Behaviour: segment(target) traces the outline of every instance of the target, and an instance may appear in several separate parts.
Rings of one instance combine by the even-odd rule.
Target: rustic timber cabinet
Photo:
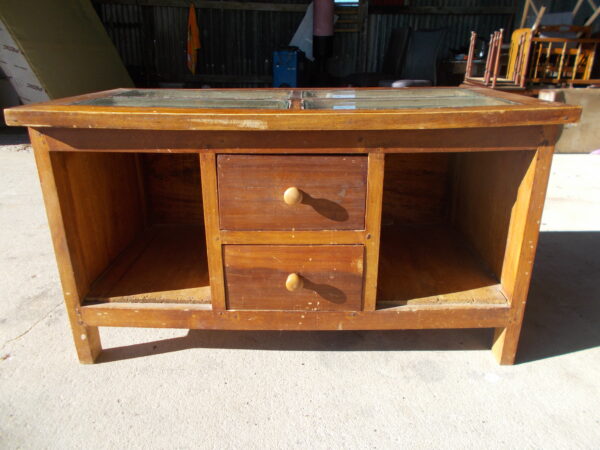
[[[457,328],[494,328],[493,351],[501,364],[514,362],[531,274],[552,154],[561,124],[577,121],[579,108],[478,88],[430,88],[414,89],[115,90],[6,110],[8,124],[29,126],[66,302],[80,362],[92,363],[101,351],[98,327],[113,326],[246,330],[348,330]]]

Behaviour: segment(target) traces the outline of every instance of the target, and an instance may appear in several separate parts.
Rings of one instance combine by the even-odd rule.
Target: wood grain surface
[[[90,285],[105,269],[112,260],[143,230],[144,222],[143,194],[140,192],[135,155],[115,154],[50,152],[49,156],[51,160],[57,194],[69,245],[74,274],[77,279],[81,295],[85,295]]]
[[[140,235],[104,272],[92,285],[86,297],[86,302],[133,302],[156,303],[210,303],[211,299],[204,231],[203,227],[191,225],[158,225],[150,228]]]
[[[541,220],[549,177],[554,148],[550,145],[538,148],[533,159],[529,165],[519,188],[517,198],[514,206],[507,238],[507,246],[502,275],[502,285],[511,306],[509,321],[506,327],[496,328],[494,336],[494,342],[492,350],[500,364],[513,364],[516,358],[517,350],[533,268],[538,240]]]
[[[106,303],[78,308],[78,312],[87,326],[143,327],[199,329],[244,330],[384,330],[455,328],[488,328],[505,325],[508,319],[509,308],[505,305],[424,305],[391,307],[375,311],[346,312],[342,311],[259,311],[253,310],[215,311],[207,305],[145,304]]]
[[[219,228],[219,210],[217,188],[217,181],[216,158],[215,154],[210,153],[200,154],[200,162],[202,189],[206,241],[212,302],[213,309],[218,310],[226,310],[224,279],[222,248],[222,243]]]
[[[430,224],[446,222],[450,208],[451,186],[451,180],[453,164],[456,154],[440,153],[442,154],[427,153],[423,154],[400,154],[386,155],[383,195],[383,214],[382,221],[383,225]]]
[[[399,329],[495,327],[493,350],[502,365],[514,362],[526,302],[551,159],[560,124],[577,121],[580,107],[548,103],[504,93],[469,87],[487,96],[512,101],[501,106],[373,111],[265,111],[97,107],[67,104],[69,99],[9,109],[5,115],[9,124],[37,126],[30,130],[75,345],[81,362],[93,362],[101,350],[98,326],[280,330]],[[285,204],[282,194],[290,187],[297,187],[303,196],[299,204]]]
[[[199,158],[198,154],[182,154],[174,155],[145,153],[141,155],[141,165],[149,218],[149,223],[160,224],[189,224],[204,225],[200,175]]]
[[[228,309],[285,310],[341,311],[361,310],[362,298],[364,246],[359,245],[317,246],[225,245],[224,250],[224,261]],[[286,278],[293,273],[299,274],[303,281],[303,287],[297,291],[291,292],[286,289]]]
[[[459,154],[456,162],[453,209],[453,223],[469,240],[499,279],[502,275],[510,221],[525,175],[533,160],[536,151],[474,153],[470,154]]]
[[[364,153],[368,152],[387,153],[427,153],[531,150],[542,144],[547,145],[554,143],[557,133],[548,133],[549,129],[559,127],[525,126],[482,128],[419,130],[377,130],[365,131],[350,129],[335,132],[327,131],[232,131],[225,133],[220,131],[168,130],[73,129],[65,128],[39,128],[54,151],[124,152],[181,153],[215,152],[220,153],[270,154],[279,153]]]
[[[380,234],[382,215],[382,204],[384,185],[385,161],[386,155],[379,153],[370,153],[369,158],[367,192],[366,228],[365,233],[365,249],[364,288],[363,309],[367,311],[374,310],[376,306],[378,270],[378,264],[380,249]]]
[[[544,102],[513,94],[472,87],[463,87],[489,97],[503,98],[512,102],[491,106],[448,108],[406,108],[391,110],[370,110],[366,109],[348,110],[300,110],[296,109],[282,110],[213,109],[158,107],[152,108],[78,105],[69,105],[70,99],[33,105],[25,105],[5,110],[5,119],[8,125],[36,127],[131,129],[254,131],[277,130],[285,131],[298,130],[403,130],[469,128],[563,124],[577,121],[581,114],[581,107],[556,103]]]
[[[72,251],[71,244],[76,237],[69,234],[72,217],[67,210],[64,215],[61,210],[61,199],[58,192],[57,184],[47,141],[42,134],[34,130],[29,130],[30,139],[32,143],[48,220],[62,288],[63,296],[70,325],[75,348],[80,362],[86,364],[93,363],[102,350],[99,331],[97,327],[87,325],[82,322],[79,313],[79,308],[83,301],[83,296],[89,286],[85,275],[80,275],[75,272],[80,255]]]
[[[446,224],[424,226],[384,227],[382,231],[379,266],[378,303],[392,302],[396,304],[485,303],[507,304],[499,288],[499,281],[463,236]]]
[[[221,230],[351,230],[365,229],[365,217],[367,158],[362,156],[233,155],[217,155],[220,223]],[[292,205],[285,204],[283,193],[290,187],[296,187],[302,191],[303,198],[301,203]]]

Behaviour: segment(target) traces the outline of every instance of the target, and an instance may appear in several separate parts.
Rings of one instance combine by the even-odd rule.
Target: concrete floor
[[[98,365],[86,366],[77,363],[64,309],[55,263],[32,154],[25,145],[0,146],[0,368],[0,445],[5,448],[392,448],[401,445],[412,448],[600,448],[600,156],[558,155],[555,159],[535,270],[517,366],[498,367],[489,350],[490,330],[453,330],[408,332],[241,332],[133,329],[101,329],[105,350]],[[1,136],[4,144],[23,144],[22,136]]]

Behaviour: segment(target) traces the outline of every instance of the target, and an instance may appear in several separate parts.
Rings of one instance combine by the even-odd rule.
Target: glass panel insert
[[[349,99],[364,98],[368,99],[373,98],[399,99],[412,98],[420,98],[424,97],[431,98],[460,97],[486,97],[476,92],[465,89],[455,88],[431,88],[413,89],[390,88],[386,89],[332,89],[306,90],[302,91],[302,98],[336,98]]]
[[[71,104],[84,105],[121,107],[178,108],[221,109],[225,108],[236,109],[285,109],[289,108],[291,91],[281,90],[255,90],[243,89],[221,90],[176,90],[170,89],[148,90],[139,90],[134,89],[102,97],[80,101]]]
[[[460,89],[397,89],[375,90],[319,90],[303,92],[303,109],[360,110],[402,109],[417,108],[446,108],[511,105],[516,103],[502,98],[490,97],[472,91]]]

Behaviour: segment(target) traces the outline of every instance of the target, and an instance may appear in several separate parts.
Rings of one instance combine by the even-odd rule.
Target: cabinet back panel
[[[455,154],[445,154],[422,153],[418,154],[386,154],[384,183],[382,225],[426,224],[434,224],[447,222],[450,195],[452,162]]]
[[[141,154],[148,211],[149,222],[157,224],[193,224],[198,225],[203,224],[203,211],[200,175],[200,166],[198,154]]]

